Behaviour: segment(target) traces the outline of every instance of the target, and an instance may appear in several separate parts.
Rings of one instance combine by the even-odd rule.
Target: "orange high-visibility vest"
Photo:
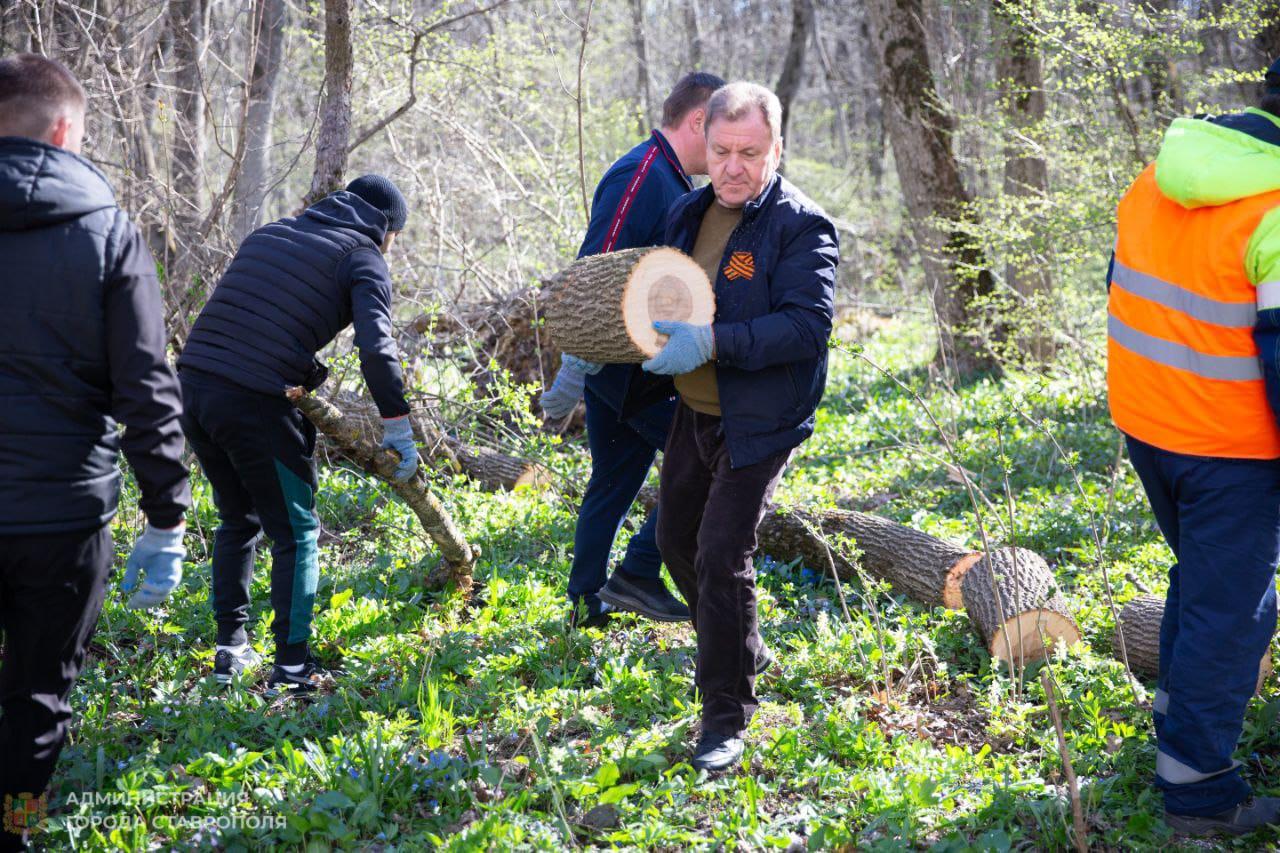
[[[1258,297],[1245,269],[1246,246],[1264,214],[1280,205],[1280,190],[1217,206],[1187,209],[1165,196],[1157,186],[1153,164],[1138,177],[1119,204],[1117,241],[1108,306],[1108,388],[1112,419],[1122,432],[1161,449],[1196,456],[1267,459],[1280,458],[1280,429],[1266,398],[1259,352],[1252,336]]]

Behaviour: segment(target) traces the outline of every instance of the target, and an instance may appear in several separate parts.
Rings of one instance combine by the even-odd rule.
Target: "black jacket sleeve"
[[[373,249],[361,248],[350,253],[343,262],[338,274],[346,276],[349,285],[355,342],[358,347],[362,374],[382,418],[394,418],[409,414],[410,408],[404,396],[404,387],[397,346],[393,334],[391,318],[391,301],[392,289],[389,270],[381,253]]]
[[[123,452],[137,479],[141,493],[140,507],[153,527],[171,528],[179,524],[190,505],[188,471],[182,462],[184,440],[180,425],[181,396],[176,376],[167,362],[163,303],[154,260],[135,226],[127,220],[118,228],[120,248],[105,287],[104,302],[112,417],[126,428],[121,441]]]

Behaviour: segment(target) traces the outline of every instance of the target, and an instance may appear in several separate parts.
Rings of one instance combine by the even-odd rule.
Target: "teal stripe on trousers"
[[[313,510],[314,494],[309,484],[286,467],[279,460],[275,460],[276,470],[288,511],[296,549],[290,610],[288,644],[303,642],[309,639],[318,582],[318,540],[319,522]]]

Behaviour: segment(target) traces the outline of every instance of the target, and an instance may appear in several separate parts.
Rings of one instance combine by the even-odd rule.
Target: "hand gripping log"
[[[428,586],[441,586],[452,581],[465,590],[471,587],[473,566],[480,549],[468,544],[458,527],[440,501],[430,490],[422,466],[405,482],[394,482],[393,475],[401,457],[393,451],[382,449],[377,441],[370,438],[357,420],[345,417],[341,410],[325,400],[310,394],[300,387],[286,389],[286,397],[331,441],[342,449],[343,453],[369,473],[387,482],[417,516],[424,530],[440,550],[443,558],[442,567],[427,578]]]

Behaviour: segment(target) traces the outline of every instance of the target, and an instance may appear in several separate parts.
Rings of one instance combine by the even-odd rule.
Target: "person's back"
[[[0,314],[0,632],[5,638],[0,678],[0,797],[43,797],[72,717],[68,697],[82,666],[103,603],[114,554],[110,521],[116,512],[121,486],[118,453],[126,453],[141,493],[139,504],[149,522],[126,564],[123,585],[131,607],[151,607],[165,600],[182,578],[184,515],[190,501],[180,428],[178,383],[167,362],[163,307],[155,266],[139,232],[117,207],[107,179],[79,153],[88,99],[66,67],[43,57],[27,54],[0,59]],[[23,840],[11,822],[0,829],[0,849],[22,848]]]
[[[385,215],[351,192],[341,191],[324,198],[298,216],[275,221],[254,231],[244,240],[193,327],[179,360],[180,367],[218,376],[251,391],[277,396],[290,386],[318,387],[326,372],[314,356],[353,321],[353,299],[360,300],[357,272],[367,266],[385,280],[386,265],[379,248],[388,232]],[[369,387],[386,418],[404,414],[398,404],[402,398],[395,348],[390,342],[389,293],[385,307],[384,340],[372,347],[384,357],[383,369],[375,374]],[[367,359],[369,345],[361,348]]]

